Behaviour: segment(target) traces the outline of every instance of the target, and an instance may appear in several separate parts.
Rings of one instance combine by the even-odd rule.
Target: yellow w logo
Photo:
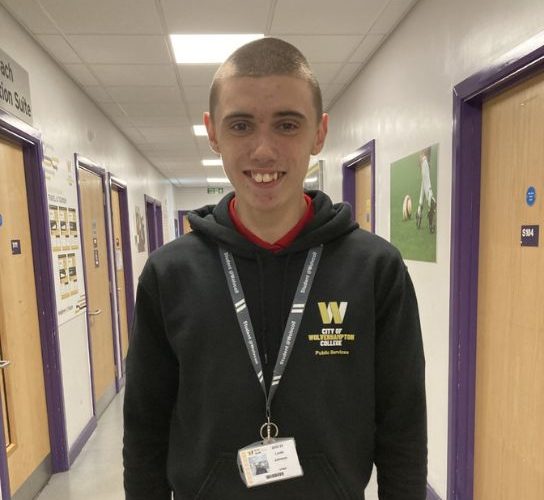
[[[336,324],[342,324],[344,318],[348,303],[346,302],[331,302],[327,303],[323,302],[319,302],[318,305],[321,317],[323,324],[330,324],[333,322]]]

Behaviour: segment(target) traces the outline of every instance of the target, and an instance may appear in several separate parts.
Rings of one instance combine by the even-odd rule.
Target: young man
[[[217,71],[210,94],[210,112],[204,118],[212,148],[223,157],[224,169],[235,189],[215,206],[208,206],[190,214],[193,232],[155,251],[140,276],[131,347],[127,363],[124,451],[126,499],[167,500],[173,490],[176,500],[202,499],[229,500],[306,500],[362,499],[374,462],[377,466],[380,498],[390,500],[423,500],[426,495],[426,430],[423,353],[416,300],[411,282],[399,253],[384,240],[356,228],[347,205],[335,205],[321,192],[304,193],[302,185],[311,154],[319,154],[327,134],[328,116],[323,114],[319,87],[303,55],[281,39],[266,38],[238,49]]]

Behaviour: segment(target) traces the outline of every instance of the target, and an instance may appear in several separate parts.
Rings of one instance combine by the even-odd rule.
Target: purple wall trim
[[[448,500],[473,500],[476,353],[479,231],[481,133],[482,99],[518,82],[544,69],[544,33],[517,47],[485,69],[455,86],[453,94],[454,118],[453,143],[453,178],[451,244],[450,327],[450,370],[448,460]]]
[[[180,236],[184,234],[183,217],[191,211],[189,210],[178,210],[178,216],[179,232]]]
[[[375,140],[373,139],[359,148],[348,156],[344,157],[342,165],[342,173],[343,201],[349,203],[352,208],[352,217],[355,218],[355,205],[356,201],[355,184],[355,168],[358,163],[364,160],[370,160],[371,166],[372,181],[371,190],[371,231],[375,233]]]
[[[29,209],[31,236],[34,244],[32,249],[36,284],[36,293],[39,319],[46,402],[47,408],[53,473],[68,470],[68,460],[64,398],[60,362],[60,354],[54,283],[48,215],[48,203],[44,172],[42,166],[43,154],[40,133],[26,124],[0,111],[0,133],[5,136],[20,143],[22,147]],[[4,446],[0,458],[0,473],[2,477],[2,490],[9,486]],[[9,498],[9,488],[5,499]],[[40,246],[35,242],[44,242]]]
[[[97,426],[97,421],[95,416],[93,416],[78,437],[72,446],[69,451],[69,461],[70,467],[80,453]]]
[[[127,188],[125,184],[113,177],[109,180],[118,190],[119,195],[121,218],[121,231],[123,243],[123,258],[125,273],[125,297],[127,313],[127,318],[129,329],[129,338],[130,340],[132,330],[131,326],[134,313],[134,286],[131,247],[130,227],[129,218],[128,197]],[[124,378],[119,382],[124,386]]]
[[[144,194],[144,198],[146,207],[146,217],[148,241],[148,252],[149,254],[159,247],[163,245],[162,211],[162,206],[160,201],[155,199],[148,195]]]

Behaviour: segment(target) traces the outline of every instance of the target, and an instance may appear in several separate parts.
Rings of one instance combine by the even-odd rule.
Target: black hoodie
[[[426,495],[426,429],[423,352],[415,292],[398,250],[379,237],[358,229],[347,204],[334,205],[322,192],[310,192],[316,215],[289,247],[276,254],[257,246],[236,232],[228,214],[229,194],[216,206],[205,207],[189,215],[193,232],[160,248],[150,256],[140,278],[126,375],[124,455],[126,499],[131,500],[168,500],[172,490],[176,500],[314,500],[363,499],[373,462],[377,464],[380,500],[423,500]],[[242,483],[236,464],[236,450],[259,440],[259,429],[265,418],[265,401],[239,327],[219,257],[219,245],[234,255],[261,355],[268,388],[289,311],[308,250],[321,243],[324,248],[293,351],[272,405],[272,419],[279,427],[281,437],[295,437],[304,477],[249,489]]]

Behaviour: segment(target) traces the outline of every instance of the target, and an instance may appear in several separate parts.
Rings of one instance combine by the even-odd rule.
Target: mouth
[[[256,171],[250,170],[252,171],[245,171],[244,174],[252,179],[255,183],[260,184],[266,185],[274,183],[281,179],[285,174],[285,172],[275,171],[266,172],[260,171]]]

